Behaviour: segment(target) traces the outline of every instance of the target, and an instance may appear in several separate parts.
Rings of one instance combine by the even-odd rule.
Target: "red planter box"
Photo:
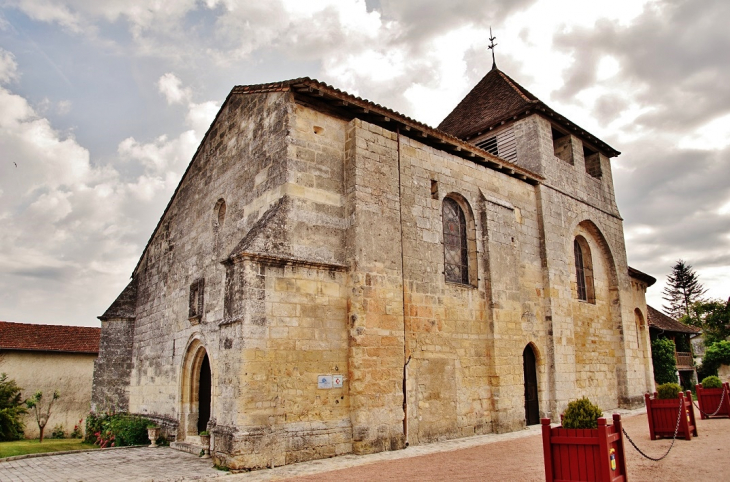
[[[686,394],[680,391],[678,399],[658,399],[656,391],[651,398],[649,394],[645,394],[645,399],[651,440],[655,440],[659,437],[673,437],[677,423],[678,412],[680,408],[680,400],[685,413],[680,418],[679,429],[677,433],[677,437],[683,437],[687,440],[691,440],[692,435],[697,436],[697,430],[691,392],[687,390]]]
[[[723,388],[703,388],[701,383],[696,385],[696,390],[701,419],[707,419],[711,417],[704,413],[711,414],[720,409],[714,416],[719,417],[730,417],[730,386],[727,382],[723,384]],[[722,395],[725,389],[725,396]],[[719,405],[722,399],[722,406]]]
[[[598,418],[598,429],[566,429],[561,426],[550,428],[550,419],[545,418],[541,419],[542,427],[545,472],[547,482],[589,481],[606,482],[627,482],[627,477],[620,415],[613,414],[613,425],[607,425],[605,418]]]

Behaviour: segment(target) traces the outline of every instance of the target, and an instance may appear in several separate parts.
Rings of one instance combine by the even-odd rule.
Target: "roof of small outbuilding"
[[[664,331],[681,333],[696,334],[702,331],[698,328],[686,325],[672,318],[648,305],[647,306],[647,320],[650,327],[651,328],[659,329]]]
[[[100,328],[90,327],[30,324],[0,321],[0,350],[44,351],[95,354],[99,353]]]
[[[549,119],[588,142],[609,157],[616,157],[620,152],[570,121],[546,105],[539,99],[499,69],[493,68],[482,79],[438,126],[439,130],[465,140],[482,134],[510,120],[533,113],[537,113]]]

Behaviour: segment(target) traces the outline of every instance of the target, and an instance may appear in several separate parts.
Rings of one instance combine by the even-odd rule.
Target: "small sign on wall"
[[[319,375],[318,378],[318,389],[331,389],[333,386],[333,379],[332,375]]]
[[[333,389],[334,388],[342,388],[343,386],[343,376],[341,375],[333,375],[332,382]]]

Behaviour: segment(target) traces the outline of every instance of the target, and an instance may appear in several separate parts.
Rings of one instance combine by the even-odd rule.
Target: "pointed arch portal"
[[[181,399],[181,437],[198,435],[202,431],[206,430],[211,417],[212,399],[212,371],[209,356],[203,344],[200,339],[194,339],[189,345],[182,370]]]

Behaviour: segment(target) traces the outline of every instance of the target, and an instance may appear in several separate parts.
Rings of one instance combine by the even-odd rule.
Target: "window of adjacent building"
[[[593,278],[593,271],[591,253],[587,241],[581,236],[577,236],[574,241],[574,250],[577,298],[580,300],[595,303],[595,298]]]
[[[553,127],[552,130],[552,136],[554,152],[555,157],[556,157],[571,164],[574,164],[571,136],[564,132],[558,130]]]
[[[465,215],[463,210],[455,200],[450,198],[445,198],[442,207],[443,224],[444,246],[444,257],[445,279],[452,282],[467,284],[469,283],[469,261],[467,237],[467,227]]]
[[[204,278],[196,279],[190,286],[189,301],[189,320],[192,321],[199,322],[202,318],[204,303]]]

